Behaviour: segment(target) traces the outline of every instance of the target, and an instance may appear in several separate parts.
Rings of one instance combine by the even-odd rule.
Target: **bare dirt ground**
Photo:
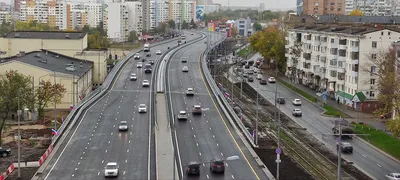
[[[21,137],[21,163],[26,162],[38,161],[43,154],[51,143],[51,130],[54,124],[51,122],[53,115],[53,111],[47,111],[45,115],[44,119],[35,121],[21,121],[20,129]],[[16,163],[18,160],[17,151],[18,153],[17,139],[18,129],[17,122],[13,120],[7,120],[7,127],[2,135],[3,139],[3,148],[11,148],[12,153],[6,158],[0,157],[0,173],[4,172],[12,163]],[[38,168],[21,168],[22,179],[30,179],[34,174]],[[62,117],[66,117],[69,112],[67,111],[59,111],[57,114],[58,127],[61,123]],[[17,179],[17,168],[11,175],[8,179]]]

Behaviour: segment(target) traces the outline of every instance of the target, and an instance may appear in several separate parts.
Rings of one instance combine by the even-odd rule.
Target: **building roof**
[[[322,16],[317,16],[317,23],[327,24],[330,23],[360,23],[365,24],[363,23],[379,24],[392,25],[396,25],[400,24],[400,16],[355,16],[335,15],[320,15]]]
[[[93,67],[93,62],[84,60],[82,60],[67,56],[50,51],[46,50],[41,50],[39,51],[34,51],[27,53],[20,53],[19,55],[6,58],[2,59],[1,63],[13,61],[18,61],[24,63],[51,71],[56,72],[73,75],[80,77],[83,75]]]
[[[386,28],[376,27],[352,27],[348,26],[328,25],[309,25],[303,26],[305,25],[299,25],[301,26],[295,26],[292,30],[314,31],[316,31],[328,33],[338,33],[352,35],[362,35],[378,31],[388,29],[386,30],[391,30],[400,33],[400,29],[394,28],[384,27]]]
[[[3,37],[6,38],[12,38],[31,39],[81,39],[85,37],[86,35],[86,33],[80,32],[71,32],[53,31],[15,31],[4,35]]]

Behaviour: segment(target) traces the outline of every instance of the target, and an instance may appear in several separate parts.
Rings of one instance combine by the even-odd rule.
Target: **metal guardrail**
[[[255,144],[251,134],[247,130],[247,129],[242,122],[233,109],[224,97],[223,93],[221,92],[216,83],[212,77],[210,72],[207,66],[207,62],[206,58],[211,49],[215,48],[217,46],[227,38],[223,38],[223,39],[219,41],[213,46],[204,53],[202,59],[203,59],[201,64],[203,73],[218,103],[221,107],[226,107],[222,109],[225,110],[226,108],[225,114],[230,116],[234,120],[236,125],[238,125],[250,144],[254,147],[258,147]]]
[[[57,142],[58,140],[67,128],[69,129],[73,128],[68,124],[74,124],[79,118],[82,112],[90,105],[107,92],[111,85],[116,75],[122,68],[124,64],[128,62],[128,60],[132,58],[132,56],[136,53],[142,52],[144,50],[139,50],[137,51],[133,51],[130,53],[123,59],[117,63],[108,75],[102,85],[95,90],[89,93],[85,98],[80,101],[68,115],[64,121],[64,122],[57,131],[58,136],[53,136],[52,141],[53,147]],[[176,40],[178,38],[174,38],[166,41],[153,44],[149,47],[153,47],[171,42]]]

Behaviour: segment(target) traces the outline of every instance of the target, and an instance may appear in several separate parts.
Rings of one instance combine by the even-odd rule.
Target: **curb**
[[[355,136],[357,139],[368,145],[368,146],[381,153],[392,160],[400,164],[400,160],[399,160],[387,153],[371,144],[365,140],[357,136]]]

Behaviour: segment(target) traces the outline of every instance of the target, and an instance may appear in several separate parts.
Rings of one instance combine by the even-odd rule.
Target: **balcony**
[[[358,77],[358,72],[354,71],[351,71],[350,76],[353,77]]]
[[[339,49],[347,50],[348,46],[347,45],[343,45],[339,44]]]
[[[345,68],[339,67],[337,67],[337,72],[340,73],[345,73]]]
[[[338,55],[336,54],[331,55],[333,54],[329,54],[328,57],[328,59],[338,59]]]
[[[303,53],[303,56],[304,60],[309,61],[311,60],[311,53]]]
[[[331,48],[338,48],[339,46],[339,44],[337,43],[330,43],[328,46]]]
[[[357,46],[349,46],[349,48],[348,49],[352,52],[359,52],[359,47]]]
[[[286,49],[290,48],[290,46],[291,45],[287,44],[285,46]]]

